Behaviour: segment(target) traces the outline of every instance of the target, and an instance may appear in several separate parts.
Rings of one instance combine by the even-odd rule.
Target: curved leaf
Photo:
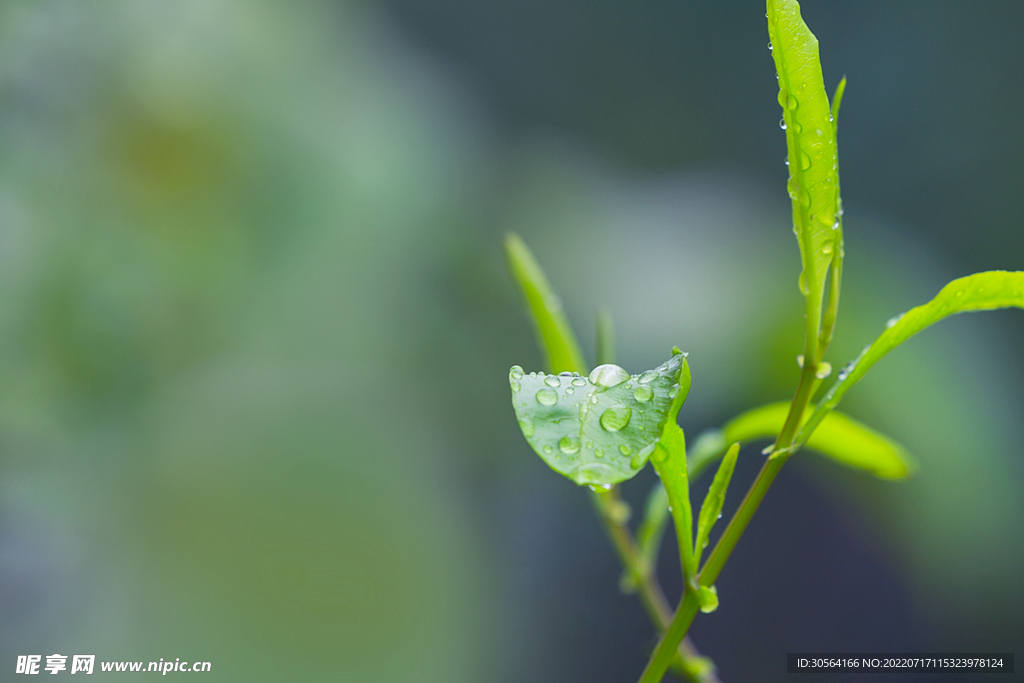
[[[724,457],[708,491],[701,508],[698,519],[697,536],[694,549],[695,562],[698,566],[703,550],[707,546],[711,528],[720,516],[724,503],[726,492],[734,470],[739,450],[739,442],[734,442]]]
[[[686,355],[678,351],[671,359],[654,370],[631,376],[618,366],[608,364],[596,367],[588,377],[568,372],[557,375],[538,373],[525,374],[517,365],[512,368],[509,375],[513,404],[523,433],[530,445],[550,467],[581,485],[610,485],[633,477],[643,466],[654,449],[666,424],[674,419],[685,393],[680,384],[685,382],[688,390],[689,372],[684,372]]]
[[[696,576],[697,565],[692,552],[692,513],[689,496],[689,487],[687,475],[685,436],[683,431],[676,422],[677,415],[688,394],[690,386],[690,372],[684,357],[679,380],[680,389],[674,399],[661,433],[661,437],[654,452],[653,465],[667,492],[679,546],[681,566],[685,582]]]
[[[508,266],[529,308],[541,346],[547,355],[547,368],[554,372],[586,372],[586,366],[582,353],[563,311],[560,299],[553,292],[543,272],[537,263],[532,253],[518,235],[510,233],[506,236],[504,246]]]
[[[930,302],[912,309],[900,317],[891,319],[886,330],[838,375],[837,381],[819,403],[797,437],[797,444],[805,441],[826,418],[853,384],[860,380],[870,367],[896,346],[923,329],[947,316],[962,312],[1013,307],[1024,308],[1024,272],[988,271],[957,279],[946,285]]]
[[[801,18],[799,4],[794,0],[767,0],[767,13],[772,52],[779,80],[779,102],[783,110],[786,133],[790,178],[787,186],[792,200],[794,229],[799,241],[802,259],[801,290],[807,298],[807,333],[805,353],[816,359],[825,281],[834,252],[839,245],[837,227],[838,210],[837,201],[838,167],[835,133],[819,60],[818,42]]]
[[[684,582],[688,582],[697,575],[697,565],[693,553],[692,527],[693,523],[686,469],[685,437],[681,428],[673,421],[666,425],[653,459],[653,464],[667,491],[677,537]]]
[[[916,463],[901,445],[844,414],[835,412],[824,419],[806,442],[806,446],[842,464],[863,470],[882,478],[897,479],[904,477],[916,470]],[[790,407],[789,403],[780,402],[759,407],[742,414],[728,423],[724,429],[724,437],[730,441],[746,441],[777,436],[784,423]],[[810,417],[809,409],[805,414],[805,420]]]
[[[916,471],[916,462],[900,444],[842,413],[832,412],[819,425],[806,442],[806,446],[829,458],[848,466],[868,472],[881,478],[892,479],[902,478]],[[723,428],[708,430],[701,434],[689,455],[690,475],[694,477],[708,465],[723,455],[727,443],[738,442],[742,443],[758,439],[776,437],[784,424],[790,407],[788,401],[759,406],[736,417]],[[810,416],[809,409],[805,414],[805,422]]]

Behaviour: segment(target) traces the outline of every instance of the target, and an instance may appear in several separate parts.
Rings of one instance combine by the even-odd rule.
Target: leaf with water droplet
[[[792,205],[794,225],[800,247],[803,269],[801,288],[807,298],[807,352],[815,355],[821,323],[821,313],[826,277],[835,252],[823,250],[825,242],[836,238],[832,228],[838,211],[837,198],[838,176],[835,131],[820,66],[818,42],[802,19],[797,0],[767,0],[769,22],[776,35],[772,55],[779,79],[780,97],[786,128],[787,150],[790,170],[798,190]],[[795,106],[791,99],[794,92],[799,93]]]
[[[656,445],[666,423],[673,421],[685,396],[681,384],[688,386],[689,375],[684,353],[679,352],[659,367],[643,375],[648,380],[634,388],[627,372],[618,366],[607,364],[596,368],[587,378],[577,374],[561,378],[561,385],[572,384],[582,389],[572,394],[561,394],[549,384],[553,377],[523,375],[518,381],[521,389],[513,395],[531,397],[524,407],[519,400],[512,402],[521,425],[531,425],[523,434],[532,447],[550,467],[579,484],[599,485],[616,483],[633,477],[645,464]]]
[[[713,525],[720,516],[724,503],[726,492],[734,470],[739,450],[739,443],[734,442],[723,459],[704,500],[698,518],[697,534],[694,547],[695,564],[699,565],[703,550],[707,543]]]
[[[888,352],[918,332],[949,315],[963,312],[1015,307],[1024,309],[1024,271],[988,271],[960,278],[949,283],[930,301],[907,312],[885,331],[854,360],[851,368],[844,371],[816,407],[796,437],[797,442],[807,441],[815,432],[853,384],[860,380],[869,369]]]

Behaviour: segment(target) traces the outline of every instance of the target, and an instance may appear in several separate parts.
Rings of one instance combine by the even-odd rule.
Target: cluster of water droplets
[[[604,364],[593,369],[587,378],[575,373],[564,372],[557,375],[532,372],[527,377],[542,380],[542,385],[531,397],[544,407],[555,407],[560,400],[574,396],[576,390],[590,387],[589,391],[584,399],[573,398],[579,406],[579,417],[582,423],[593,407],[599,403],[598,394],[625,384],[625,390],[630,392],[635,402],[632,406],[619,402],[603,410],[597,421],[604,433],[616,434],[631,426],[638,431],[646,430],[643,419],[635,420],[635,411],[643,416],[644,411],[641,406],[652,401],[657,393],[650,383],[678,370],[678,361],[673,369],[672,360],[658,368],[638,375],[631,375],[621,367],[613,364]],[[557,451],[572,463],[579,462],[586,452],[599,459],[605,456],[605,449],[573,433],[567,433],[553,444],[545,444],[539,448],[545,456],[552,456]],[[630,458],[629,466],[636,471],[655,444],[639,449],[629,442],[617,444],[616,450],[620,456]],[[525,374],[521,366],[513,366],[509,372],[514,404],[521,408],[527,408],[529,398],[521,400],[516,397],[522,390]],[[523,433],[529,440],[536,432],[536,428],[528,414],[518,418]],[[668,390],[669,398],[678,396],[679,386],[676,382]],[[576,465],[582,470],[596,465]]]

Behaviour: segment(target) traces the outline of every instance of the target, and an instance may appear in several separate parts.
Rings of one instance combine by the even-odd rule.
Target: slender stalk
[[[677,645],[684,637],[696,614],[699,604],[697,594],[692,587],[687,586],[674,617],[655,649],[641,676],[639,683],[659,683],[670,664],[675,654]]]
[[[660,633],[669,627],[673,616],[671,608],[653,571],[641,554],[639,547],[629,529],[622,520],[622,515],[614,510],[620,502],[616,488],[608,492],[597,491],[592,493],[592,499],[601,520],[623,565],[637,587],[640,599],[649,617]],[[683,638],[676,648],[676,667],[696,683],[720,683],[714,666],[710,659],[702,656],[689,638]]]

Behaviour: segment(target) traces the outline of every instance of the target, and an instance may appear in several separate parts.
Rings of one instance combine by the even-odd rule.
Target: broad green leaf
[[[587,376],[567,372],[556,375],[532,372],[526,375],[518,365],[512,368],[509,375],[513,404],[523,433],[530,445],[550,467],[581,485],[610,485],[633,477],[643,466],[654,449],[666,423],[673,420],[689,386],[689,375],[684,354],[676,349],[672,358],[654,370],[631,376],[621,367],[609,364],[598,366]]]
[[[801,18],[799,4],[794,0],[767,0],[767,13],[772,52],[779,80],[779,102],[782,107],[785,125],[790,176],[787,187],[792,200],[794,228],[800,245],[803,269],[800,281],[801,290],[807,298],[807,336],[805,353],[816,354],[820,329],[822,301],[826,277],[837,243],[837,193],[838,167],[835,133],[819,60],[818,42]]]
[[[739,442],[734,442],[724,457],[714,478],[702,505],[698,518],[697,533],[694,550],[695,562],[698,566],[704,549],[707,545],[711,529],[719,517],[724,504],[726,492],[734,470],[739,450]]]
[[[653,464],[667,491],[674,523],[676,530],[684,581],[688,581],[697,575],[697,568],[692,549],[692,513],[689,496],[689,489],[686,468],[685,438],[682,429],[673,421],[666,425],[653,457]]]
[[[705,613],[710,613],[716,611],[719,605],[719,601],[717,593],[717,588],[714,586],[707,587],[702,585],[699,589],[699,600],[700,610]]]
[[[508,266],[529,308],[540,343],[547,356],[547,368],[553,372],[586,372],[586,365],[575,337],[562,309],[561,301],[553,292],[543,272],[525,243],[515,234],[508,234],[504,244]]]
[[[946,285],[931,301],[889,321],[886,330],[838,375],[836,382],[820,402],[797,436],[797,444],[807,440],[808,434],[812,436],[853,384],[860,380],[870,367],[896,346],[923,329],[947,316],[963,312],[1013,307],[1024,308],[1024,271],[988,271],[957,279]]]

